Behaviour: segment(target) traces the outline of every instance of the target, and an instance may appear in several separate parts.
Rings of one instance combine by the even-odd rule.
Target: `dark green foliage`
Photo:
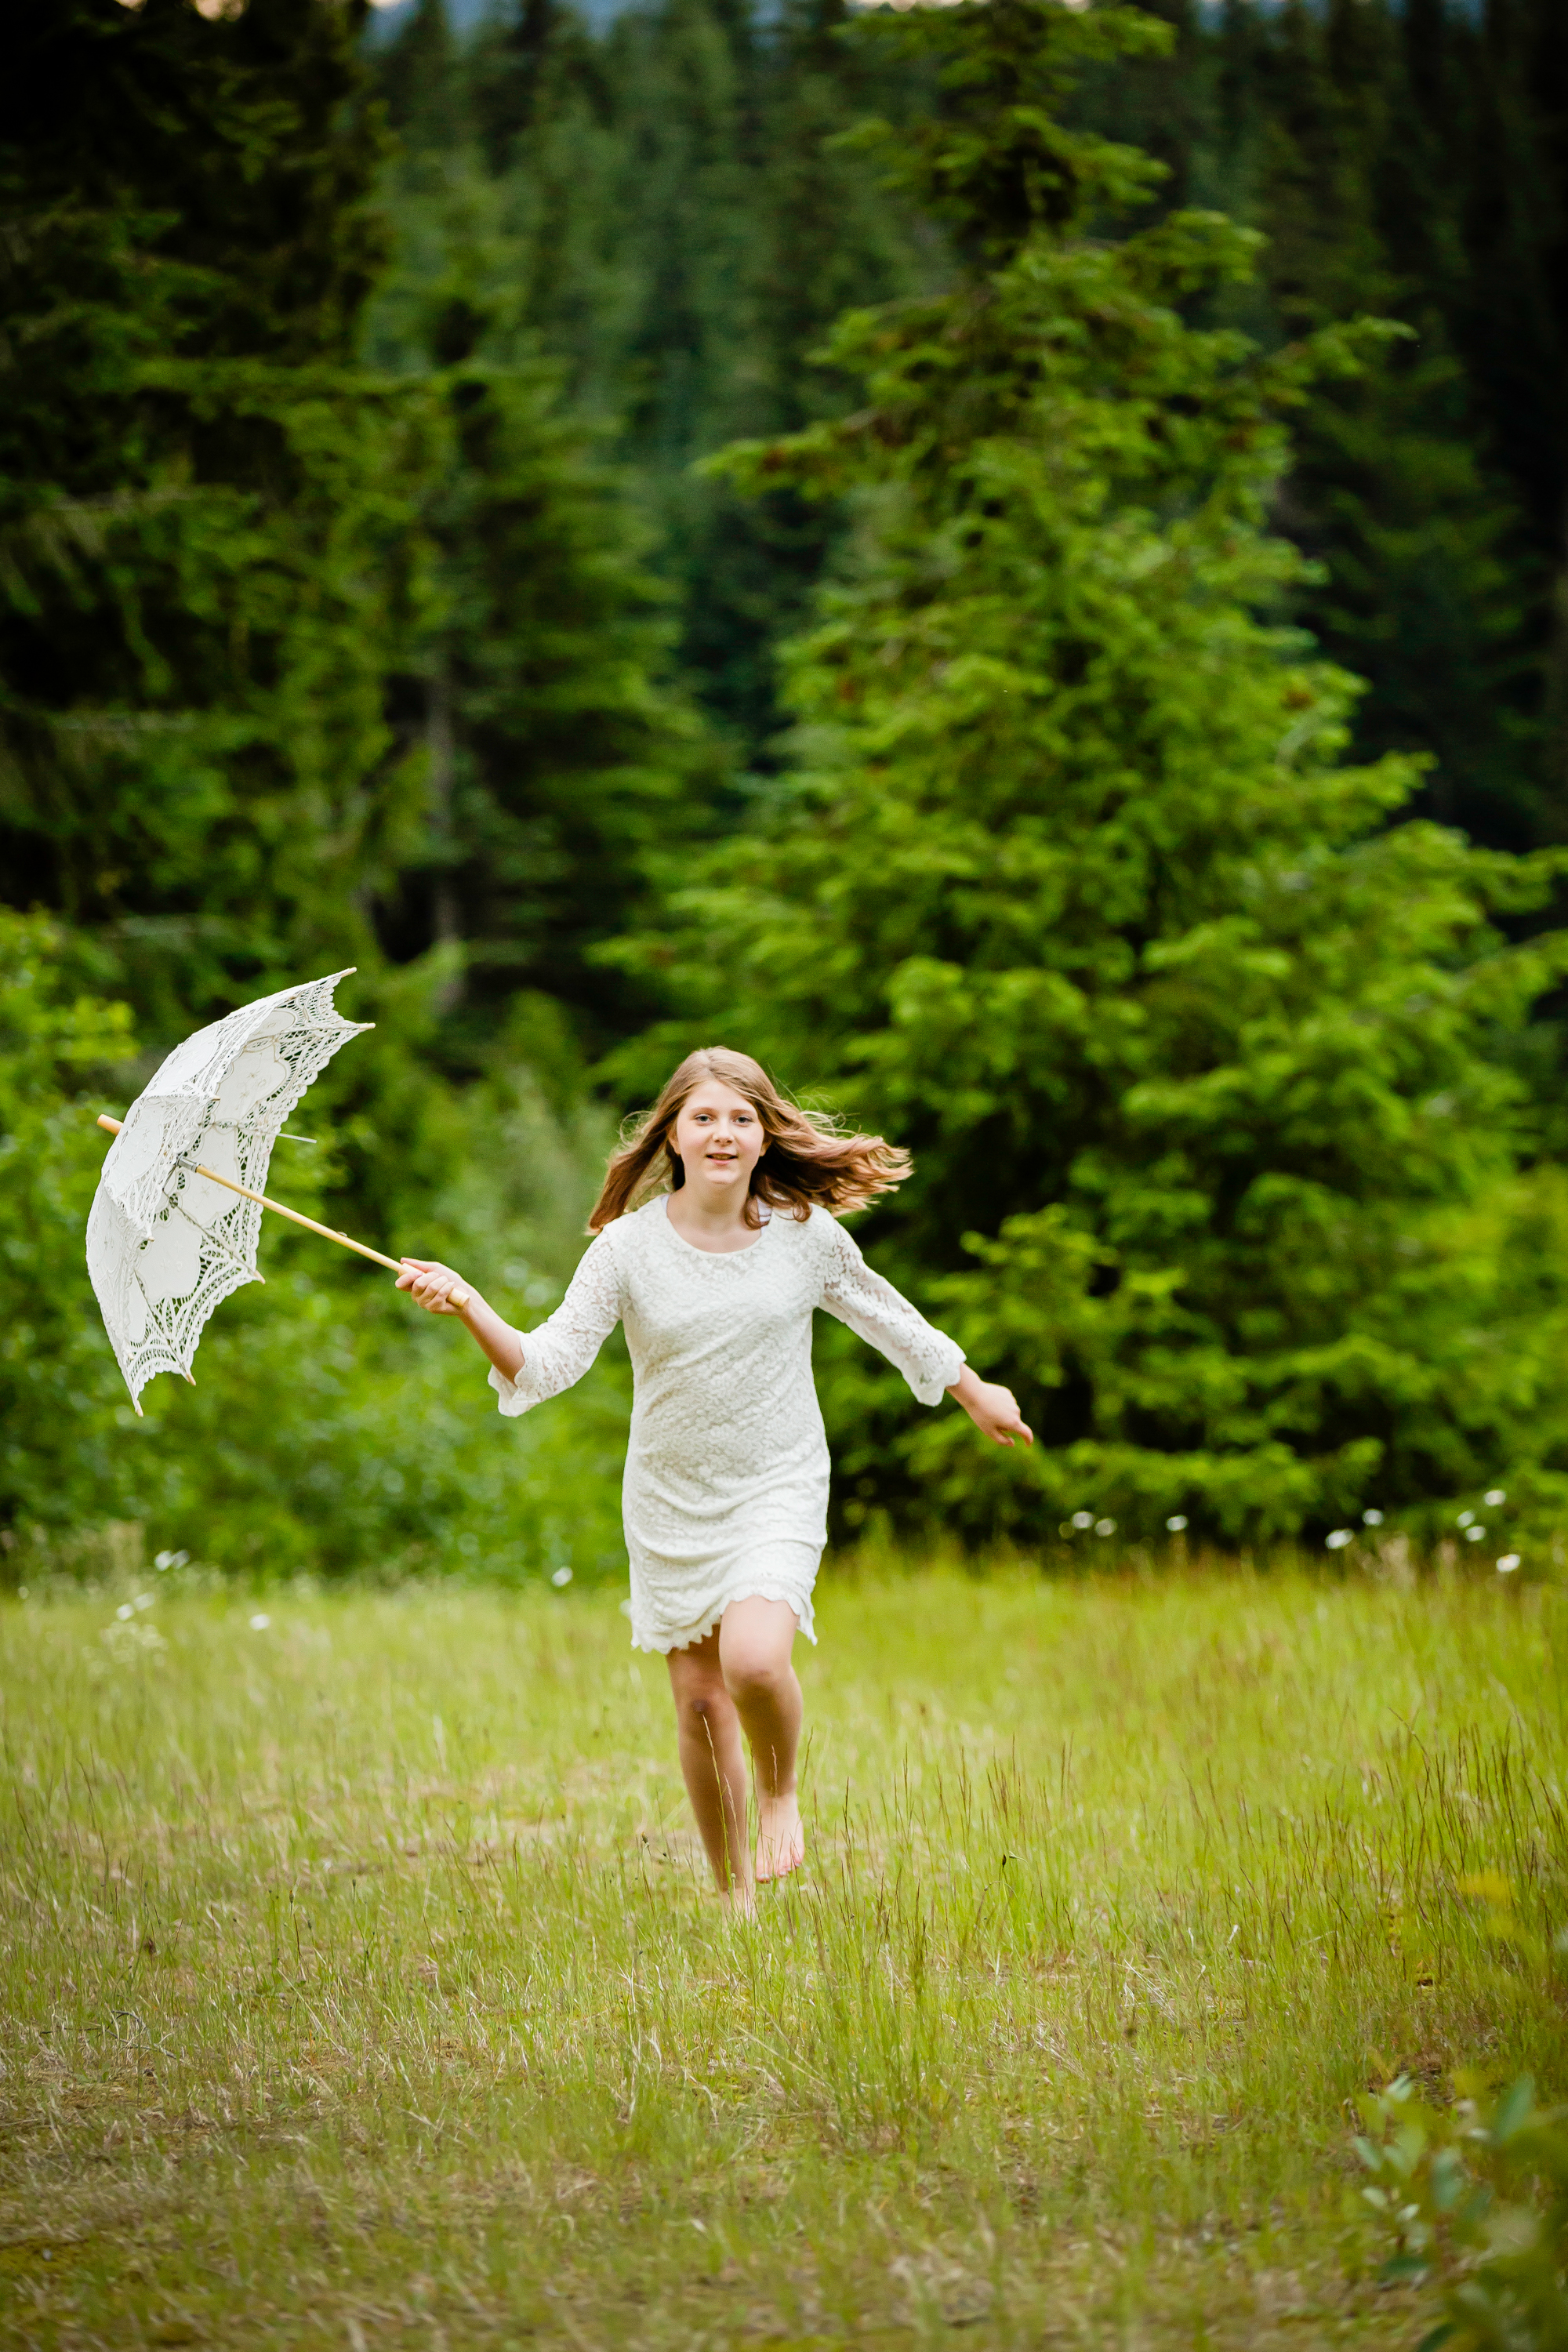
[[[1225,296],[1226,310],[1268,344],[1358,314],[1398,318],[1414,331],[1355,379],[1321,390],[1298,422],[1296,463],[1280,493],[1276,524],[1322,567],[1292,583],[1289,605],[1330,653],[1370,682],[1353,721],[1358,754],[1418,748],[1435,755],[1417,805],[1498,847],[1564,838],[1568,819],[1558,597],[1568,508],[1568,194],[1563,16],[1555,0],[1296,0],[1278,10],[1234,0],[1217,14],[1159,0],[1177,48],[1087,58],[1065,119],[1136,144],[1166,167],[1163,204],[1212,203],[1271,239],[1254,286]],[[841,35],[835,8],[790,6],[766,23],[696,0],[630,15],[599,37],[550,0],[492,19],[457,60],[437,8],[424,6],[381,68],[410,135],[446,170],[474,139],[502,196],[526,317],[568,364],[573,402],[616,421],[649,499],[679,608],[683,653],[707,700],[762,764],[773,720],[772,645],[795,626],[838,531],[782,491],[743,512],[719,484],[692,486],[682,468],[730,436],[794,429],[842,397],[805,360],[839,310],[939,283],[943,257],[905,191],[879,189],[845,128],[869,111],[918,121],[931,110],[926,65]],[[961,168],[1016,181],[1023,149],[971,159]],[[1035,126],[1027,172],[1046,186],[1051,137]]]
[[[1224,181],[1270,236],[1264,274],[1277,331],[1294,335],[1359,312],[1401,319],[1411,332],[1358,381],[1325,391],[1302,418],[1279,520],[1321,570],[1298,591],[1294,606],[1325,647],[1371,683],[1355,730],[1363,752],[1426,748],[1436,761],[1421,805],[1486,842],[1518,848],[1563,833],[1545,761],[1538,586],[1527,551],[1529,528],[1481,388],[1462,357],[1466,299],[1479,258],[1466,250],[1466,176],[1473,169],[1475,34],[1468,20],[1434,5],[1398,10],[1387,0],[1332,0],[1321,11],[1295,1],[1273,16],[1233,5],[1225,23],[1223,101],[1217,131]]]
[[[89,1424],[103,1437],[111,1429],[117,1402],[131,1410],[81,1271],[84,1230],[102,1152],[102,1138],[85,1113],[85,1091],[96,1083],[121,1096],[134,1047],[127,1008],[88,992],[94,959],[65,942],[55,926],[0,910],[0,1255],[7,1307],[0,1330],[0,1526],[10,1530],[18,1517],[101,1517],[113,1515],[83,1491],[81,1438]]]
[[[906,152],[908,175],[941,194],[973,268],[952,296],[847,317],[834,351],[861,394],[851,418],[731,453],[731,475],[858,502],[858,558],[789,658],[796,754],[768,822],[714,862],[661,954],[705,1026],[768,1055],[785,1078],[824,1084],[915,1150],[917,1181],[874,1221],[879,1252],[1021,1396],[1047,1444],[1030,1463],[984,1456],[952,1416],[911,1429],[879,1372],[847,1362],[833,1404],[845,1465],[883,1502],[906,1493],[891,1455],[972,1528],[1041,1529],[1086,1502],[1144,1527],[1175,1512],[1233,1536],[1291,1529],[1468,1483],[1547,1411],[1554,1372],[1523,1399],[1515,1365],[1475,1343],[1498,1254],[1472,1227],[1522,1137],[1522,1091],[1492,1055],[1565,960],[1562,939],[1510,949],[1488,919],[1539,904],[1555,867],[1484,856],[1429,824],[1394,825],[1420,777],[1409,760],[1342,767],[1354,684],[1265,615],[1299,573],[1291,549],[1259,528],[1289,453],[1281,420],[1377,353],[1379,332],[1326,331],[1270,360],[1232,330],[1187,326],[1182,314],[1247,282],[1257,241],[1214,214],[1174,215],[1113,245],[1081,234],[1149,181],[1137,154],[1051,123],[1047,110],[1079,57],[1150,40],[1148,19],[1107,8],[1081,20],[1042,0],[996,0],[981,14],[925,13],[879,33],[942,58],[947,102]],[[711,940],[745,942],[713,985]],[[690,1029],[658,1036],[647,1070]]]
[[[453,342],[436,365],[367,375],[355,352],[385,236],[368,203],[384,152],[354,53],[355,14],[321,0],[255,0],[240,18],[207,20],[181,0],[79,2],[26,18],[0,163],[7,398],[0,408],[0,848],[7,898],[64,917],[8,932],[0,1076],[0,1230],[37,1297],[10,1325],[0,1525],[146,1518],[164,1540],[233,1564],[342,1566],[368,1556],[456,1559],[488,1516],[491,1554],[544,1542],[543,1520],[495,1489],[519,1449],[496,1447],[480,1382],[449,1409],[450,1333],[423,1332],[364,1268],[268,1234],[268,1289],[231,1304],[205,1346],[196,1394],[159,1395],[132,1432],[86,1282],[79,1237],[103,1144],[74,1087],[90,1075],[118,1111],[151,1068],[130,1061],[124,1006],[75,1000],[79,971],[104,998],[129,997],[152,1058],[198,1022],[287,979],[358,961],[353,1007],[378,1025],[311,1095],[312,1155],[279,1147],[279,1191],[384,1243],[488,1255],[528,1287],[570,1268],[595,1156],[574,1127],[580,1052],[560,999],[623,1024],[631,1015],[586,958],[587,933],[614,929],[638,888],[648,838],[697,765],[689,727],[650,685],[649,599],[605,483],[556,421],[541,371],[489,365]],[[471,929],[500,945],[483,970],[471,1035],[440,1033]],[[460,771],[432,807],[428,688],[450,685]],[[438,1469],[409,1474],[400,1458],[415,1426],[438,1427]],[[485,1078],[464,1102],[437,1073],[455,1047]],[[567,1517],[598,1528],[597,1483]],[[450,919],[429,919],[431,882],[451,893]],[[430,332],[458,334],[455,289]],[[522,1264],[543,1228],[547,1276]],[[541,1158],[561,1199],[541,1207]]]
[[[1468,266],[1457,309],[1455,335],[1481,395],[1489,450],[1516,486],[1535,562],[1536,625],[1546,660],[1550,723],[1548,786],[1559,809],[1568,783],[1568,640],[1562,620],[1562,583],[1568,567],[1568,19],[1554,0],[1489,0],[1477,29],[1458,10],[1443,30],[1450,60],[1447,90],[1468,140],[1462,181],[1464,247]]]
[[[262,0],[211,21],[180,0],[146,0],[136,12],[92,0],[22,0],[13,17],[3,123],[9,195],[39,209],[52,198],[100,216],[127,205],[162,215],[156,254],[211,273],[197,315],[203,356],[310,362],[351,357],[361,306],[385,254],[384,226],[368,201],[384,143],[366,107],[353,42],[363,11],[320,5],[320,0]]]
[[[669,635],[663,595],[642,564],[637,527],[615,483],[560,415],[555,372],[529,358],[479,281],[479,261],[458,226],[434,276],[399,275],[388,291],[376,340],[390,361],[415,370],[439,427],[420,518],[430,559],[431,599],[409,671],[395,682],[393,704],[405,740],[423,754],[429,803],[425,847],[381,905],[380,936],[404,960],[437,947],[459,957],[440,988],[449,1013],[445,1048],[472,1062],[501,1007],[521,990],[542,990],[572,1008],[590,1050],[626,1032],[641,1008],[595,952],[647,903],[652,850],[670,851],[710,824],[723,776],[688,710],[658,683]]]
[[[404,145],[419,150],[436,148],[461,138],[464,126],[459,106],[453,104],[458,96],[458,57],[442,0],[418,0],[418,5],[386,52],[376,59],[376,86],[390,122]]]
[[[475,1003],[491,1007],[532,986],[577,1008],[592,1041],[607,1042],[628,1024],[625,991],[592,950],[619,934],[647,899],[649,852],[698,829],[717,777],[699,790],[702,757],[691,721],[654,687],[649,669],[663,649],[657,600],[605,488],[584,463],[574,436],[555,419],[539,376],[474,358],[446,372],[451,464],[427,517],[439,552],[444,618],[424,691],[433,797],[434,935],[461,938]]]
[[[0,138],[0,893],[60,920],[7,919],[0,1192],[14,1270],[56,1269],[12,1329],[0,1405],[49,1436],[5,1456],[0,1520],[148,1519],[157,1540],[274,1566],[462,1556],[504,1521],[511,1564],[558,1543],[552,1486],[601,1557],[617,1376],[530,1433],[520,1517],[479,1389],[447,1394],[451,1346],[308,1244],[269,1245],[273,1284],[224,1310],[195,1392],[163,1396],[130,1443],[75,1243],[99,1147],[79,1087],[132,1092],[123,997],[149,1049],[282,978],[357,961],[353,1009],[378,1023],[311,1098],[320,1150],[279,1166],[279,1187],[394,1244],[468,1256],[534,1307],[569,1267],[600,1138],[577,1110],[581,1065],[668,1002],[731,1029],[914,1145],[920,1179],[872,1229],[883,1259],[1024,1392],[1050,1447],[1030,1464],[987,1461],[954,1417],[913,1425],[874,1364],[830,1349],[835,1429],[857,1499],[1034,1532],[1084,1501],[1145,1524],[1173,1509],[1231,1534],[1319,1525],[1365,1500],[1417,1507],[1497,1478],[1537,1517],[1561,1507],[1568,1202],[1521,1076],[1543,1063],[1522,1024],[1561,961],[1541,924],[1556,866],[1472,855],[1435,813],[1503,847],[1564,836],[1559,579],[1563,570],[1568,52],[1547,0],[1325,0],[1324,7],[1060,11],[1015,0],[860,26],[834,0],[666,0],[596,31],[552,0],[525,0],[460,40],[428,0],[366,69],[353,6],[269,0],[209,20],[184,0],[27,0],[14,32]],[[670,682],[682,667],[741,755],[727,768]],[[658,915],[706,841],[693,929]],[[780,767],[777,643],[788,635],[794,746]],[[1342,331],[1371,313],[1413,331]]]
[[[775,720],[772,645],[795,621],[837,532],[836,518],[791,496],[743,504],[722,484],[692,477],[691,464],[738,435],[789,429],[830,408],[841,393],[808,359],[842,308],[931,284],[943,266],[942,247],[837,140],[863,112],[918,103],[920,78],[886,70],[839,37],[839,0],[793,0],[763,26],[747,8],[689,0],[626,14],[597,37],[569,9],[541,0],[488,24],[442,77],[438,8],[429,1],[376,67],[409,145],[393,205],[411,259],[436,250],[455,204],[483,223],[488,291],[561,365],[574,410],[613,428],[613,450],[634,469],[654,530],[655,557],[674,591],[680,656],[706,702],[752,761],[763,757]]]
[[[128,11],[107,0],[33,16],[3,167],[10,352],[0,452],[0,847],[12,902],[51,908],[110,947],[148,1034],[167,1043],[195,1020],[303,971],[447,951],[429,985],[449,1004],[472,962],[475,1015],[488,1035],[498,1001],[539,987],[576,1007],[595,1042],[639,1017],[588,950],[622,923],[644,884],[648,845],[702,820],[714,791],[689,719],[653,683],[664,640],[624,508],[556,411],[548,373],[492,335],[462,236],[408,260],[369,375],[356,360],[366,293],[386,262],[386,226],[368,204],[385,153],[354,49],[355,16],[322,0],[256,0],[239,18],[209,21],[179,0]],[[344,1088],[379,1142],[408,1077],[401,1018]],[[409,1192],[376,1181],[371,1148],[358,1155],[355,1204],[387,1217]],[[419,87],[439,95],[439,66],[418,50]],[[447,1048],[471,1066],[474,1040],[454,1034]]]
[[[180,0],[151,0],[135,14],[105,0],[25,12],[0,163],[7,361],[0,441],[0,860],[12,903],[45,905],[116,941],[139,998],[164,1030],[288,972],[363,952],[363,883],[395,865],[410,803],[383,716],[384,674],[411,594],[410,418],[404,404],[351,372],[351,341],[382,242],[364,208],[382,151],[356,98],[352,14],[311,0],[258,0],[236,21],[207,22]]]

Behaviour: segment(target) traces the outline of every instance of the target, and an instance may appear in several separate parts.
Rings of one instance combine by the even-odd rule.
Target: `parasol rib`
[[[399,1275],[405,1271],[402,1262],[392,1258],[258,1192],[196,1162],[181,1162],[196,1174],[252,1202]],[[115,1136],[120,1133],[121,1123],[106,1115],[99,1115],[97,1124]],[[466,1290],[450,1294],[452,1305],[460,1307],[468,1303],[468,1295]]]

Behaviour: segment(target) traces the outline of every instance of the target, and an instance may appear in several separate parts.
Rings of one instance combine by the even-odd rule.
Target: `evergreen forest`
[[[517,1579],[620,1572],[618,1477],[630,1380],[617,1340],[570,1399],[503,1431],[459,1342],[319,1242],[268,1234],[266,1289],[241,1292],[208,1327],[193,1389],[160,1381],[137,1422],[100,1328],[81,1254],[101,1134],[187,1031],[270,989],[352,964],[339,1001],[374,1027],[319,1082],[272,1162],[272,1191],[383,1247],[449,1259],[525,1326],[560,1298],[609,1140],[693,1044],[742,1046],[793,1090],[910,1148],[916,1178],[858,1225],[867,1253],[1018,1397],[1042,1440],[1029,1459],[983,1456],[961,1416],[919,1413],[893,1372],[836,1328],[818,1338],[840,1536],[1082,1552],[1103,1526],[1145,1544],[1321,1545],[1367,1523],[1550,1569],[1568,1535],[1568,27],[1558,0],[969,0],[949,6],[661,0],[592,16],[558,0],[500,0],[472,26],[422,0],[369,18],[358,0],[20,0],[0,116],[0,1546],[11,1581],[150,1550],[260,1575],[435,1568]]]

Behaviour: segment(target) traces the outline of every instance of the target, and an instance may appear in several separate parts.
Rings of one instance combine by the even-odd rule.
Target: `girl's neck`
[[[760,1237],[758,1230],[745,1222],[748,1193],[727,1191],[713,1198],[707,1186],[690,1181],[666,1195],[666,1213],[679,1234],[692,1245],[713,1254],[731,1254],[752,1246]]]

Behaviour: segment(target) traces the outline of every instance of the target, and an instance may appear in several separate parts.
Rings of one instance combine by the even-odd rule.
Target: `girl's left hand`
[[[1033,1445],[1033,1433],[1024,1422],[1013,1392],[1003,1384],[983,1381],[965,1365],[959,1380],[950,1391],[983,1433],[1000,1444],[1011,1447],[1020,1436],[1026,1444]]]

